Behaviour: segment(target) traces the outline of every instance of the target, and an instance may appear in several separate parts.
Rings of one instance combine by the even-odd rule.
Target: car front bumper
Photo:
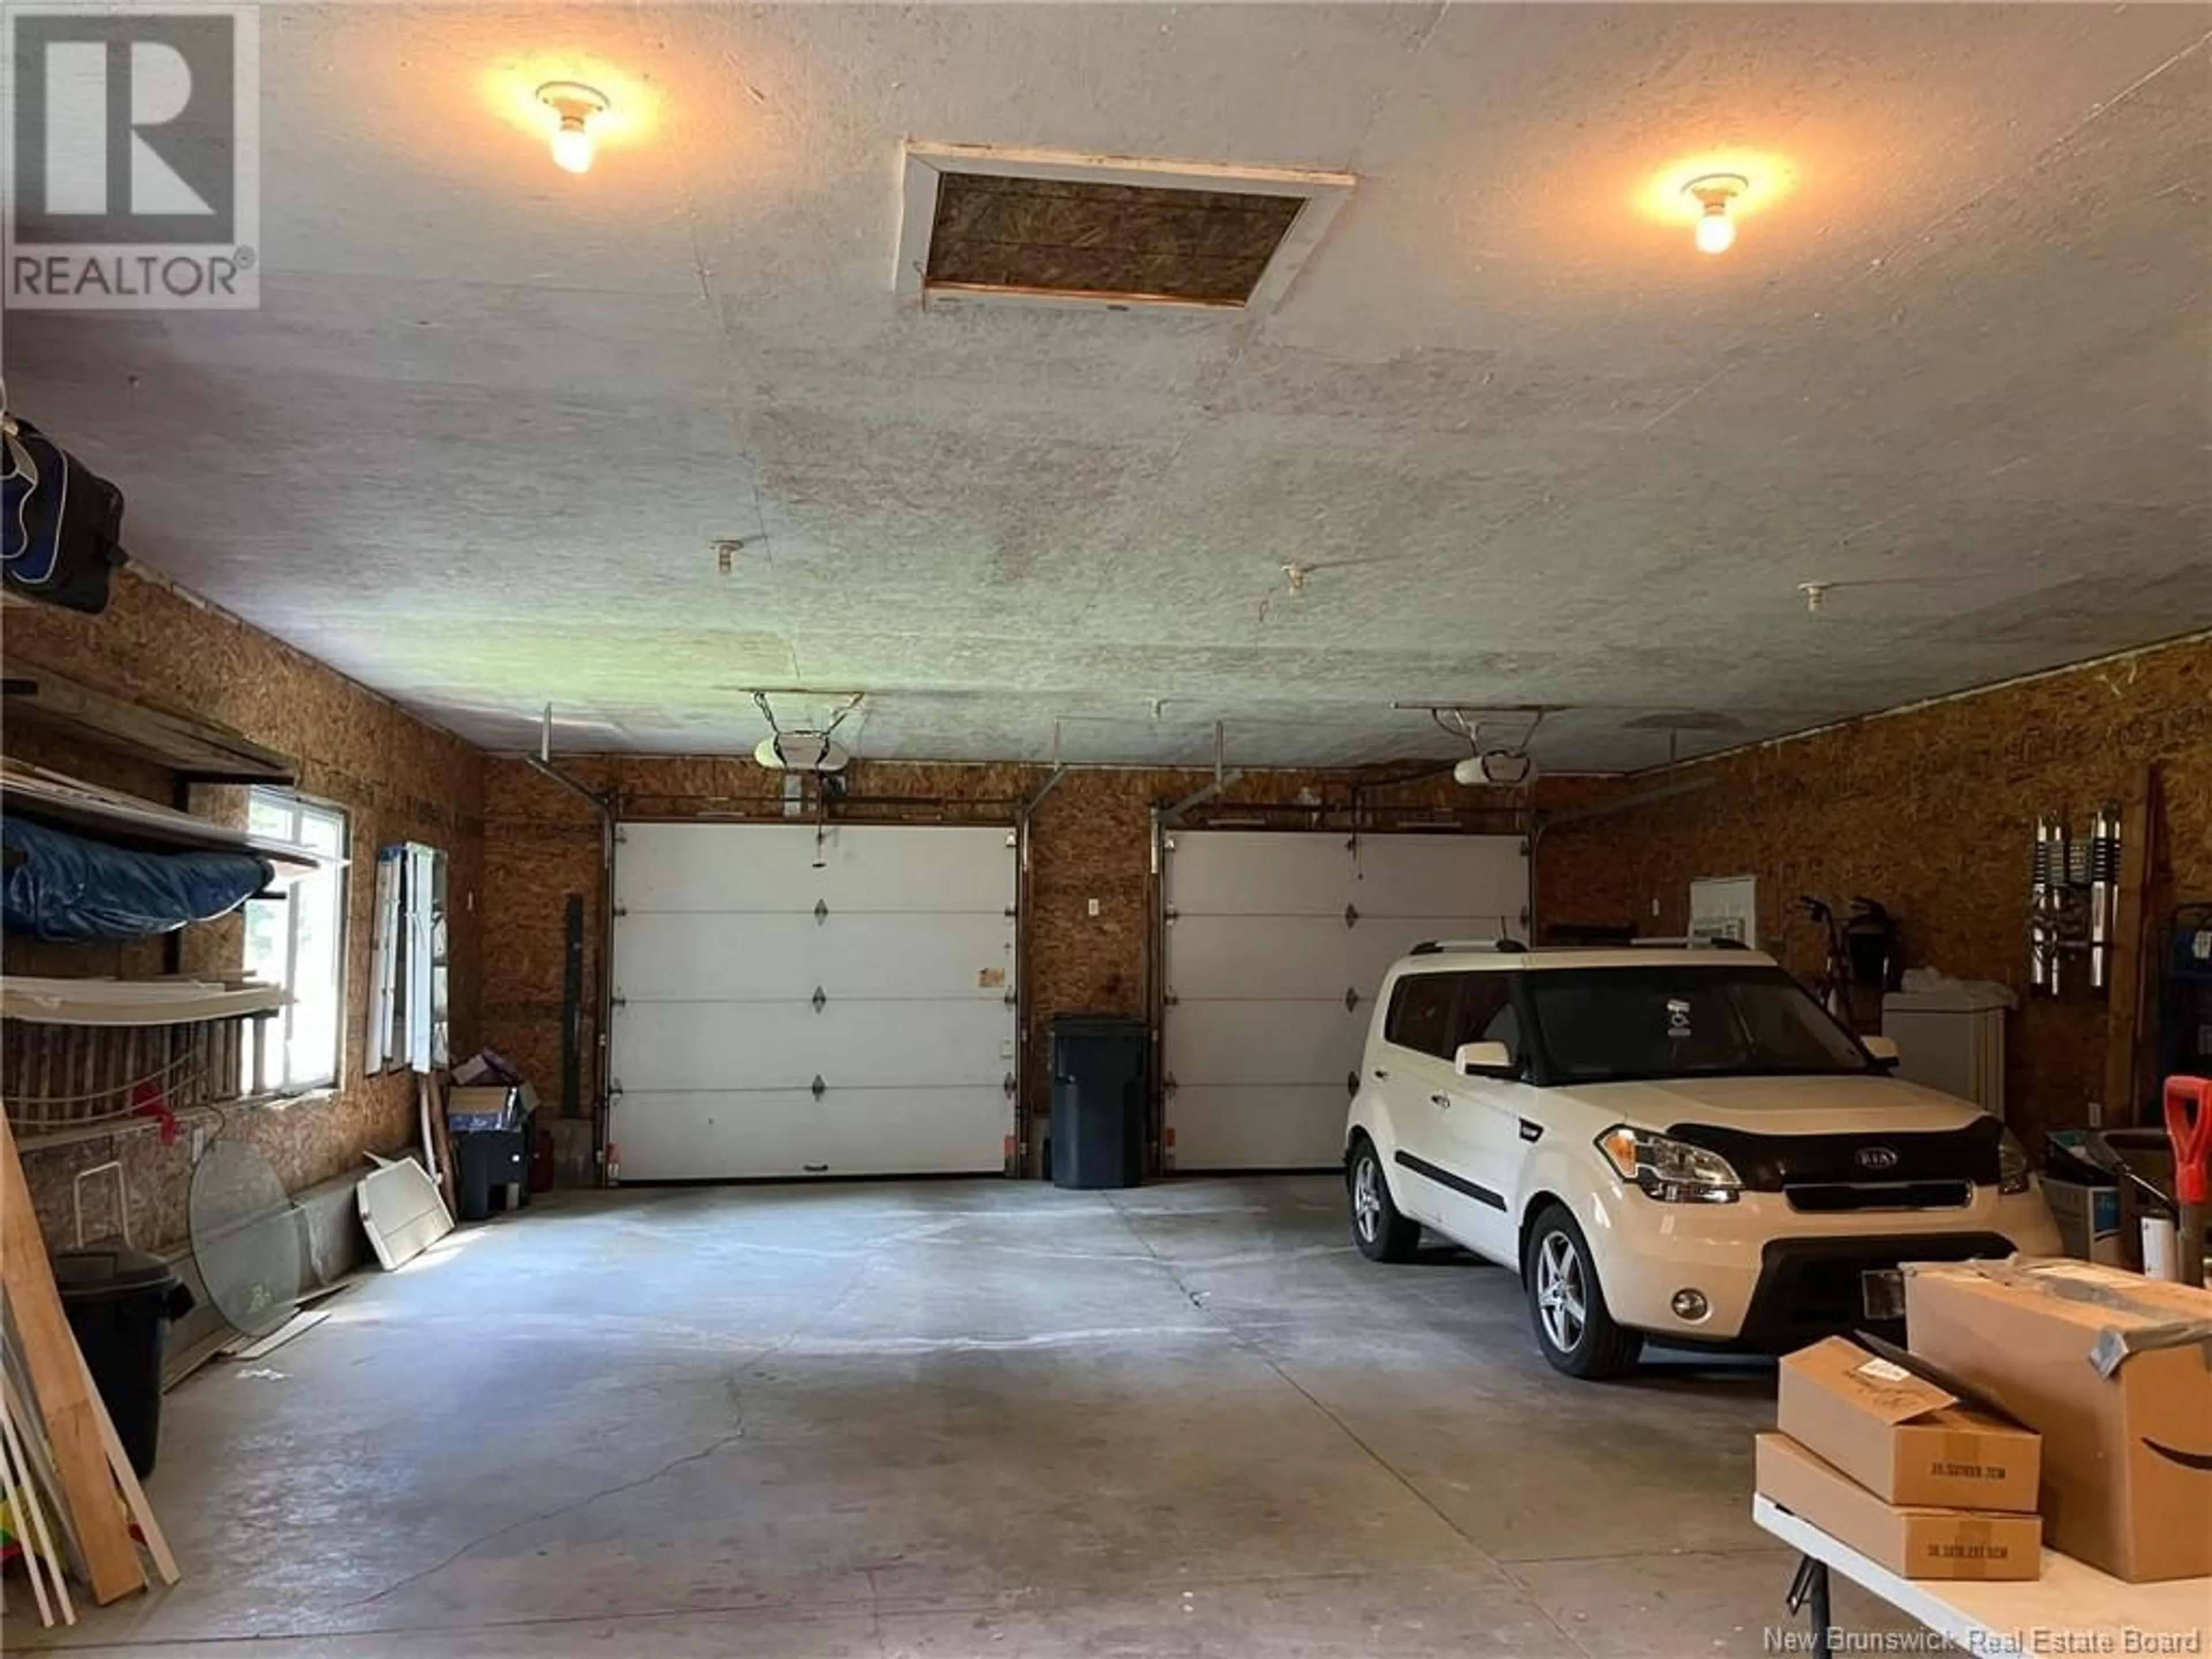
[[[1615,1320],[1665,1342],[1778,1351],[1869,1322],[1861,1297],[1863,1274],[1911,1261],[2059,1254],[2060,1240],[2038,1186],[2021,1194],[2001,1194],[1993,1188],[1977,1188],[1970,1205],[1940,1210],[1800,1212],[1779,1194],[1747,1193],[1732,1204],[1668,1204],[1618,1185],[1592,1197],[1583,1223],[1609,1312]],[[1674,1312],[1674,1298],[1686,1290],[1705,1297],[1705,1314],[1687,1319]]]

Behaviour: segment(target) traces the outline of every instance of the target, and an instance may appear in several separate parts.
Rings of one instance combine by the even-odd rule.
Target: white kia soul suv
[[[1595,1379],[1627,1370],[1647,1337],[1669,1344],[1774,1350],[1899,1310],[1882,1304],[1900,1261],[2059,1253],[2059,1237],[2023,1149],[2000,1121],[1971,1103],[1893,1079],[1894,1048],[1848,1032],[1768,957],[1739,948],[1530,949],[1504,941],[1423,945],[1392,968],[1382,987],[1347,1123],[1345,1154],[1355,1243],[1375,1261],[1407,1260],[1425,1226],[1522,1275],[1541,1352],[1562,1372]]]

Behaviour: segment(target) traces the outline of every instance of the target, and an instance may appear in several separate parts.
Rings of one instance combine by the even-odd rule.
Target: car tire
[[[1568,1209],[1553,1203],[1538,1217],[1529,1236],[1524,1276],[1534,1335],[1544,1357],[1557,1370],[1583,1380],[1601,1380],[1622,1376],[1634,1366],[1644,1344],[1642,1334],[1615,1323],[1607,1307],[1587,1241]]]
[[[1352,1237],[1361,1253],[1372,1261],[1402,1263],[1413,1258],[1419,1244],[1420,1224],[1396,1210],[1375,1145],[1363,1134],[1355,1142],[1346,1176]]]

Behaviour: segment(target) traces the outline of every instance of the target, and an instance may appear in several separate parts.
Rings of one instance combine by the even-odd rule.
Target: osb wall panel
[[[442,847],[451,857],[452,1013],[457,1049],[474,1046],[481,981],[483,760],[476,750],[249,626],[157,580],[124,572],[107,611],[96,618],[18,602],[0,615],[0,642],[11,672],[43,666],[112,692],[185,708],[296,758],[301,790],[347,809],[350,831],[343,1060],[338,1089],[286,1105],[233,1109],[219,1131],[261,1149],[289,1189],[297,1190],[361,1166],[364,1151],[392,1152],[416,1135],[411,1076],[362,1077],[377,847],[407,838]],[[75,1174],[113,1158],[124,1164],[132,1205],[132,1237],[155,1249],[185,1237],[190,1137],[169,1145],[143,1131],[106,1139],[26,1152],[27,1175],[50,1240],[69,1239]],[[7,753],[166,802],[172,781],[163,770],[12,723],[0,738]],[[4,960],[12,971],[85,975],[161,971],[160,945],[26,948],[9,940]],[[183,963],[188,972],[235,972],[240,964],[241,933],[234,921],[188,929]],[[234,823],[244,811],[241,791],[202,790],[194,810]]]
[[[1038,1111],[1044,1098],[1044,1028],[1054,1015],[1079,1012],[1143,1015],[1148,1006],[1147,944],[1152,909],[1150,828],[1152,808],[1184,798],[1210,780],[1204,771],[1073,770],[1039,804],[1033,818],[1024,940],[1027,979],[1025,1096]],[[572,892],[586,900],[583,1112],[592,1109],[602,949],[603,860],[600,824],[592,806],[521,761],[494,760],[487,765],[484,1023],[487,1040],[517,1063],[550,1103],[558,1091],[564,900]],[[562,759],[561,770],[596,791],[618,790],[624,817],[766,822],[784,817],[783,781],[744,757],[584,757]],[[1354,804],[1439,818],[1456,814],[1468,828],[1506,828],[1517,799],[1505,792],[1468,792],[1443,775],[1393,784],[1394,773],[1252,772],[1224,793],[1215,811],[1231,817],[1267,807],[1312,809],[1268,821],[1292,829]],[[1041,766],[855,763],[848,773],[852,798],[838,812],[850,821],[1012,823],[1017,803],[1038,789],[1048,774]]]
[[[2106,1005],[2077,984],[2057,1000],[2025,996],[2028,874],[2033,821],[2044,811],[2061,812],[2078,832],[2100,800],[2123,798],[2150,760],[2162,762],[2168,853],[2176,899],[2212,898],[2212,639],[2201,638],[1620,782],[1617,793],[1711,778],[1702,791],[1549,833],[1539,849],[1539,888],[1548,919],[1634,922],[1649,931],[1679,932],[1687,922],[1687,884],[1696,876],[1756,875],[1760,942],[1801,975],[1817,975],[1825,951],[1821,933],[1791,909],[1801,893],[1846,903],[1859,894],[1879,899],[1901,919],[1906,960],[1965,978],[2002,981],[2023,996],[2023,1009],[2008,1022],[2008,1116],[2024,1134],[2084,1121],[2087,1104],[2102,1092]]]

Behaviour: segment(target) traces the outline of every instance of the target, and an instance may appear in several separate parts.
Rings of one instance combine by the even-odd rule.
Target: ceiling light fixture
[[[1705,254],[1717,255],[1732,246],[1736,233],[1729,211],[1733,200],[1748,189],[1748,179],[1737,173],[1712,173],[1693,179],[1683,186],[1683,193],[1693,198],[1701,208],[1694,234],[1696,246]]]
[[[557,81],[542,84],[537,91],[538,100],[556,112],[559,123],[551,140],[551,154],[557,166],[573,173],[584,173],[591,169],[595,145],[586,126],[591,118],[609,109],[609,99],[596,88],[576,82]]]

